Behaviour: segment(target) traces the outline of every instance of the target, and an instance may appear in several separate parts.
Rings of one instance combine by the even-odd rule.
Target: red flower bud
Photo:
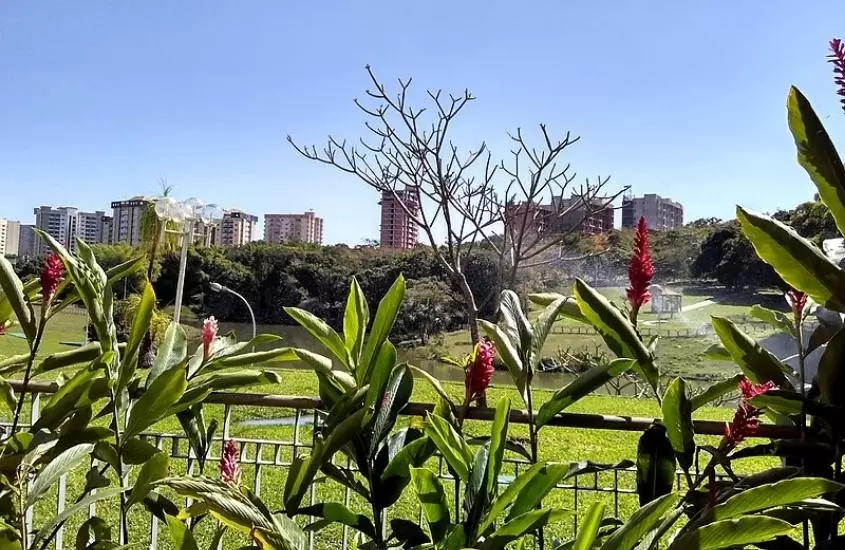
[[[800,291],[793,289],[789,289],[786,294],[786,299],[792,310],[794,318],[799,321],[801,320],[808,298],[806,294]]]
[[[215,338],[218,332],[218,323],[214,316],[212,316],[204,320],[202,331],[202,337],[204,360],[209,360],[211,353],[211,345]]]
[[[738,384],[738,388],[741,394],[741,400],[733,419],[725,428],[725,437],[727,450],[734,448],[745,439],[754,435],[759,427],[759,418],[763,413],[762,409],[755,407],[748,402],[752,398],[765,393],[775,387],[774,383],[770,381],[762,384],[754,384],[746,378],[742,378]]]
[[[42,267],[40,278],[42,293],[42,303],[49,305],[58,287],[64,278],[65,272],[65,266],[61,259],[56,254],[52,253],[47,256]]]
[[[634,239],[634,247],[628,270],[630,286],[627,290],[627,297],[632,309],[632,318],[636,320],[636,314],[642,306],[648,302],[650,298],[648,290],[654,275],[654,267],[652,263],[647,225],[645,219],[641,216],[637,226]]]
[[[219,464],[220,474],[220,478],[224,483],[235,484],[239,483],[240,473],[240,468],[238,462],[239,449],[237,444],[234,440],[229,440],[224,443],[221,459]]]
[[[472,354],[467,358],[467,365],[465,369],[465,400],[467,404],[482,397],[492,381],[494,370],[495,347],[491,341],[485,339],[477,344],[474,349]]]

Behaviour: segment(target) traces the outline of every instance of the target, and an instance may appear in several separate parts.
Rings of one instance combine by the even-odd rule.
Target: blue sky
[[[811,198],[814,187],[796,163],[783,105],[790,85],[797,84],[811,100],[836,141],[845,144],[845,117],[837,102],[825,57],[828,38],[845,35],[845,4],[841,0],[744,2],[610,1],[476,1],[407,3],[383,0],[330,2],[231,1],[63,2],[0,2],[0,216],[32,222],[32,206],[47,204],[108,210],[109,201],[157,192],[159,178],[165,176],[179,198],[195,197],[259,214],[313,209],[325,218],[326,243],[355,243],[378,236],[377,194],[352,177],[298,156],[284,140],[287,133],[306,143],[322,143],[328,133],[355,139],[366,131],[351,99],[363,96],[369,81],[363,67],[369,63],[385,81],[413,75],[416,86],[459,91],[467,86],[478,98],[457,123],[453,137],[464,148],[485,140],[498,157],[508,154],[507,131],[520,127],[531,133],[541,121],[555,134],[571,131],[583,139],[567,155],[579,177],[609,175],[616,186],[631,185],[635,193],[656,192],[683,202],[688,220],[706,216],[732,217],[735,203],[766,212]]]

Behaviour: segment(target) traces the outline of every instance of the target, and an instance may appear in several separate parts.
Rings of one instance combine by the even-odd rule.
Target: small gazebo
[[[662,287],[661,285],[654,284],[649,287],[649,292],[651,296],[651,313],[662,314],[669,314],[670,317],[677,313],[681,313],[682,309],[682,295],[670,289]]]

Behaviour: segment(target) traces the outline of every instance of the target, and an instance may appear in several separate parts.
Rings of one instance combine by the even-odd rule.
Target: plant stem
[[[34,361],[41,343],[47,320],[46,314],[42,310],[42,313],[34,340],[32,343],[31,349],[24,376],[23,383],[23,389],[17,404],[13,419],[10,436],[13,437],[17,430],[30,379]],[[34,392],[33,394],[33,406],[34,404]]]
[[[794,315],[795,335],[799,367],[800,391],[803,398],[806,398],[805,356],[803,344],[803,332],[802,313],[796,311]],[[801,442],[804,442],[806,438],[806,415],[802,407],[800,418],[800,427],[801,431],[800,438]],[[805,548],[809,548],[809,522],[805,519],[802,524],[803,543]],[[803,475],[807,475],[806,468],[806,461],[802,455],[801,464]]]
[[[531,461],[532,465],[537,464],[539,459],[538,454],[538,436],[536,424],[534,417],[533,402],[533,395],[530,380],[526,380],[526,401],[528,416],[528,420],[530,447]],[[537,541],[539,550],[544,550],[545,543],[544,538],[544,531],[542,527],[537,531]],[[541,505],[538,502],[538,507]]]

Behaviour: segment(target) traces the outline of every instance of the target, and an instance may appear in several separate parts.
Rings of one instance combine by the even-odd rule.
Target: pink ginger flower
[[[749,403],[750,399],[765,393],[776,387],[772,381],[760,384],[754,384],[746,378],[742,378],[738,384],[738,388],[741,394],[741,399],[733,420],[725,428],[726,449],[729,450],[734,448],[745,439],[754,435],[759,427],[759,418],[763,413],[762,409],[755,407]]]
[[[211,352],[211,345],[216,337],[219,328],[218,323],[214,316],[212,316],[204,320],[202,331],[203,355],[206,361],[210,358]]]
[[[805,293],[794,289],[790,289],[786,293],[785,297],[792,310],[794,318],[800,322],[807,303],[808,297]]]
[[[654,275],[654,267],[652,263],[647,225],[644,218],[640,217],[636,230],[634,240],[634,248],[628,270],[630,286],[627,290],[627,297],[631,306],[633,320],[635,320],[638,310],[649,301],[650,297],[648,289]]]
[[[40,279],[42,291],[42,303],[49,305],[58,287],[64,278],[65,274],[65,266],[61,259],[55,253],[50,253],[45,260],[41,270]]]
[[[465,372],[465,402],[468,404],[475,400],[483,398],[487,389],[491,383],[494,371],[495,345],[490,341],[486,339],[476,344],[472,354],[468,357]]]
[[[239,481],[241,472],[238,462],[239,448],[236,442],[232,440],[228,440],[223,445],[223,449],[221,459],[219,464],[220,478],[224,483],[236,485]]]
[[[840,39],[836,38],[829,42],[830,53],[828,55],[828,61],[834,65],[834,82],[837,88],[837,93],[840,97],[840,102],[844,111],[845,109],[845,45]]]

